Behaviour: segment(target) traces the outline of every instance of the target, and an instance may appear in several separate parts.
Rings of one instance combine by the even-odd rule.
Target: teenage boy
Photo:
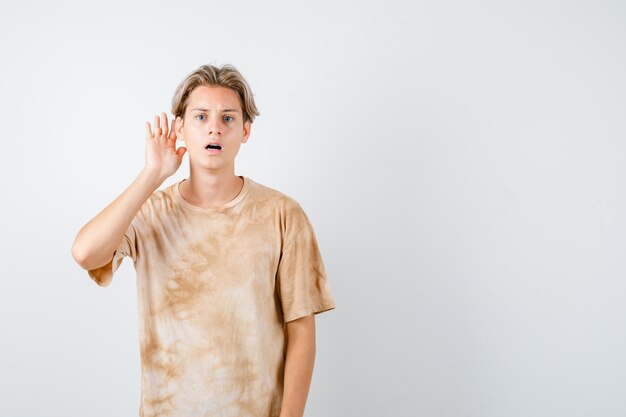
[[[315,354],[315,314],[334,309],[335,305],[311,222],[297,201],[246,176],[235,175],[234,161],[241,144],[247,142],[253,120],[259,115],[248,83],[234,66],[204,65],[191,73],[180,83],[173,98],[171,128],[165,113],[154,118],[154,128],[146,121],[146,166],[128,188],[79,231],[72,247],[72,256],[99,286],[109,285],[124,256],[132,258],[136,272],[141,372],[140,416],[302,417],[312,376]],[[184,153],[189,153],[190,173],[188,178],[159,190],[160,185],[180,167]],[[175,148],[177,138],[184,141],[185,147]]]

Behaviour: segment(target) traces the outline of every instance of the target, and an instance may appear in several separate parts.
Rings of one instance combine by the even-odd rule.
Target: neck
[[[243,179],[234,174],[234,169],[229,172],[205,172],[198,173],[191,169],[190,176],[180,184],[179,190],[185,200],[194,205],[204,208],[219,207],[235,198],[239,193],[243,186]]]

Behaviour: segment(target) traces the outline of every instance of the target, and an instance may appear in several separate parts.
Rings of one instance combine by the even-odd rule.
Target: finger
[[[145,123],[147,138],[151,139],[152,137],[152,132],[150,123],[147,120]]]
[[[159,114],[159,134],[158,139],[161,144],[165,146],[167,146],[167,131],[164,125],[164,119]]]
[[[170,139],[175,141],[176,139],[176,133],[175,129],[176,125],[176,119],[172,119],[171,126],[171,130],[169,133],[169,137]]]
[[[162,112],[161,115],[163,116],[161,120],[161,124],[162,132],[163,134],[167,135],[168,131],[168,119],[166,114],[164,113],[166,112]]]
[[[160,135],[160,120],[158,115],[156,115],[154,121],[155,129],[154,134],[156,135]]]

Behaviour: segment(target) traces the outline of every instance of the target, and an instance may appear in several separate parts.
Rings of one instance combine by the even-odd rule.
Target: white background
[[[78,230],[130,184],[144,164],[145,122],[161,111],[169,112],[174,89],[188,72],[206,63],[235,65],[250,82],[261,113],[237,159],[236,172],[290,195],[300,202],[314,225],[338,308],[316,316],[318,333],[316,364],[305,415],[330,417],[435,416],[626,416],[626,267],[626,203],[623,186],[626,169],[626,4],[621,1],[415,1],[51,2],[4,0],[0,5],[0,113],[2,120],[0,295],[0,416],[135,416],[140,392],[135,276],[131,260],[125,259],[110,287],[99,288],[73,260],[69,249]],[[163,183],[164,187],[189,175],[186,155],[180,170]]]

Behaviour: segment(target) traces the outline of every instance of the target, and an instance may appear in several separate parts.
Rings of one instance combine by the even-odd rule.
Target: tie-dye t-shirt
[[[134,217],[111,261],[106,265],[87,272],[98,285],[107,286],[125,256],[132,258],[136,272],[141,378],[140,416],[181,417],[278,417],[280,412],[286,349],[284,323],[311,314],[315,314],[336,308],[312,226],[301,206],[291,197],[243,176],[243,186],[237,197],[218,208],[200,208],[184,200],[178,188],[181,181],[153,193]]]

